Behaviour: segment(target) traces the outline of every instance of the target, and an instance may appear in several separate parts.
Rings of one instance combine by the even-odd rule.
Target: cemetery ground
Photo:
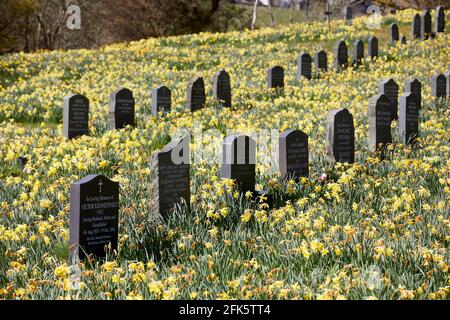
[[[434,74],[447,72],[450,62],[450,36],[448,32],[428,41],[410,40],[411,20],[416,11],[406,10],[383,18],[382,29],[368,29],[365,18],[355,18],[351,26],[340,20],[332,21],[332,32],[323,21],[248,32],[171,37],[111,45],[97,50],[74,50],[0,56],[0,299],[448,299],[450,295],[449,259],[450,225],[450,100],[432,98],[430,79]],[[221,148],[227,130],[248,134],[259,133],[264,129],[300,129],[309,135],[310,176],[297,181],[281,178],[270,162],[256,162],[256,189],[264,189],[273,196],[273,208],[268,208],[236,190],[232,180],[221,179],[220,165],[201,161],[191,162],[191,209],[182,206],[162,223],[150,219],[151,155],[168,143],[177,129],[186,128],[192,132],[199,123],[203,130],[218,129],[224,136],[191,141],[192,151],[212,152]],[[120,200],[118,250],[110,253],[104,261],[97,259],[85,260],[75,265],[69,265],[69,185],[90,174],[101,174],[120,184]],[[392,124],[393,142],[384,160],[368,149],[368,100],[378,93],[379,82],[390,77],[396,80],[403,95],[405,79],[413,77],[422,81],[422,105],[419,118],[419,137],[413,145],[401,145],[396,121]],[[345,108],[353,114],[355,127],[355,164],[336,163],[326,156],[326,121],[329,110]],[[380,56],[375,62],[367,58],[362,66],[338,72],[332,70],[332,47],[337,40],[345,39],[350,51],[355,40],[362,39],[367,53],[367,39],[373,35],[379,38]],[[63,98],[73,92],[85,95],[90,101],[89,134],[69,141],[62,134]],[[122,87],[130,88],[136,101],[136,128],[107,130],[109,94]],[[322,48],[327,52],[329,71],[314,75],[311,80],[296,80],[296,62],[299,51],[313,53]],[[213,75],[223,67],[231,76],[232,108],[223,108],[213,99],[211,85]],[[204,108],[192,113],[185,109],[187,83],[196,75],[205,79],[207,101]],[[172,89],[172,112],[155,116],[151,112],[151,91],[160,84]],[[285,91],[267,90],[266,69],[277,65],[285,67]],[[395,21],[409,43],[389,45],[388,26]],[[22,155],[29,161],[22,170],[16,159]],[[258,160],[271,150],[256,149]]]

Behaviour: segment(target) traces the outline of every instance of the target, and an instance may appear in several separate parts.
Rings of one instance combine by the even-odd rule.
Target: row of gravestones
[[[434,33],[432,26],[432,16],[430,11],[426,10],[421,14],[417,14],[413,17],[411,35],[411,39],[417,39],[426,40],[435,37],[437,33],[444,33],[446,24],[445,17],[445,9],[441,6],[437,6],[435,13],[435,22]]]
[[[91,175],[71,185],[70,198],[70,257],[74,262],[91,255],[98,257],[104,257],[108,251],[117,250],[119,211],[119,184],[101,175]],[[369,151],[384,151],[384,147],[392,143],[391,122],[398,119],[399,134],[404,144],[411,144],[419,135],[419,112],[421,108],[421,100],[422,84],[416,79],[408,79],[405,84],[405,93],[398,99],[398,86],[393,79],[386,79],[379,84],[379,93],[369,100]],[[162,150],[153,154],[150,161],[151,173],[151,187],[150,216],[166,218],[181,202],[190,207],[190,165],[189,136],[171,141]],[[242,193],[250,191],[254,198],[266,199],[266,203],[271,207],[272,197],[263,191],[255,191],[256,175],[255,171],[256,157],[256,145],[254,140],[248,136],[233,135],[225,138],[223,145],[222,177],[234,180]],[[336,162],[355,163],[355,130],[353,116],[347,109],[331,110],[327,116],[326,142],[326,151]],[[309,150],[308,135],[300,130],[289,130],[280,134],[279,141],[279,168],[282,176],[296,179],[309,176]],[[437,90],[448,90],[449,81],[441,76],[433,77]],[[400,104],[398,117],[398,104]]]

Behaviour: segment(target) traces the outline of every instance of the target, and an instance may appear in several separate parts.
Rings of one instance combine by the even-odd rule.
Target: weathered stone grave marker
[[[76,137],[88,134],[89,130],[88,124],[89,122],[89,100],[85,96],[77,94],[72,94],[64,98],[63,113],[63,135],[68,139],[76,138]]]
[[[398,97],[399,87],[396,82],[392,79],[385,79],[380,83],[379,88],[379,93],[381,94],[385,94],[388,98],[391,104],[392,120],[397,120],[398,118]]]
[[[373,36],[369,38],[368,43],[368,53],[369,57],[373,60],[373,59],[378,58],[379,54],[379,50],[378,39],[374,36]]]
[[[173,212],[177,205],[181,205],[184,202],[190,208],[190,164],[189,135],[185,137],[173,140],[165,146],[159,151],[151,155],[151,193],[150,213],[151,217],[155,218],[159,217],[166,218]]]
[[[327,126],[326,130],[327,138],[327,153],[333,157],[338,162],[354,163],[355,159],[355,133],[353,117],[349,111],[345,108],[330,111],[327,118]]]
[[[205,91],[205,86],[204,81],[202,77],[197,77],[190,80],[188,87],[187,94],[187,108],[192,112],[202,109],[205,105],[206,100]]]
[[[405,93],[412,93],[416,95],[416,96],[417,103],[419,111],[421,109],[422,99],[422,86],[421,82],[417,79],[412,79],[410,78],[405,81]]]
[[[363,64],[364,62],[364,44],[362,40],[356,40],[354,43],[353,51],[354,49],[353,58],[353,65],[355,66],[359,66]]]
[[[106,177],[101,175],[89,175],[79,181],[71,184],[70,191],[70,238],[69,242],[70,248],[70,257],[72,263],[81,260],[91,255],[98,258],[103,258],[109,253],[117,252],[118,236],[119,210],[119,183],[112,181]]]
[[[312,78],[312,60],[311,56],[307,53],[300,53],[298,57],[297,66],[297,81],[300,81],[303,77],[309,80]]]
[[[445,25],[446,23],[445,18],[446,20],[445,13],[445,9],[442,7],[444,6],[439,6],[436,8],[435,27],[435,32],[437,33],[441,33],[445,32]]]
[[[389,28],[390,38],[390,43],[391,45],[395,45],[395,43],[399,41],[399,31],[398,26],[396,23],[392,23]]]
[[[109,106],[109,130],[121,129],[129,125],[135,127],[135,101],[132,93],[128,88],[123,88],[114,92],[110,95]]]
[[[172,104],[171,99],[171,90],[167,87],[162,85],[157,87],[152,91],[152,115],[157,116],[160,112],[167,113],[171,111]]]
[[[213,78],[213,95],[215,98],[220,103],[222,107],[231,108],[232,104],[232,96],[231,91],[230,76],[226,71],[222,69],[215,74]]]
[[[411,92],[406,93],[400,97],[399,120],[399,133],[403,144],[413,143],[419,134],[419,105],[417,99],[417,95]]]
[[[392,144],[391,126],[392,116],[392,109],[390,101],[388,97],[384,94],[380,94],[373,97],[369,100],[369,110],[368,114],[369,122],[369,150],[373,152],[378,151],[383,151],[387,144]]]
[[[300,130],[289,130],[282,133],[279,138],[279,164],[281,175],[284,176],[296,178],[309,176],[309,158],[308,139],[308,135]]]
[[[436,97],[437,98],[446,98],[448,93],[447,92],[447,79],[445,75],[443,74],[437,74],[431,77],[432,96]]]
[[[431,14],[429,10],[425,10],[421,16],[421,38],[422,40],[426,40],[430,38],[431,37],[432,27],[432,19]]]
[[[411,37],[413,40],[416,39],[421,39],[421,15],[419,14],[415,14],[415,15],[413,18],[412,24]]]
[[[317,71],[325,71],[325,73],[328,69],[328,61],[326,52],[323,50],[319,50],[321,51],[316,52],[314,57],[314,61],[315,67]]]
[[[275,66],[275,67],[270,68],[267,70],[267,74],[268,78],[267,80],[268,88],[281,89],[285,88],[284,87],[284,71],[283,67],[279,66]]]
[[[223,145],[222,177],[235,180],[239,190],[245,193],[245,192],[249,191],[253,193],[255,190],[255,175],[256,153],[256,145],[254,141],[251,137],[243,135],[231,135],[225,138]]]
[[[348,68],[348,49],[346,44],[345,41],[341,40],[336,43],[334,51],[334,66],[337,71],[340,71]]]

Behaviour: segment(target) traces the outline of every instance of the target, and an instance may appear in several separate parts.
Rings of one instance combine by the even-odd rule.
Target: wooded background
[[[204,31],[224,32],[230,30],[241,30],[252,27],[255,21],[254,9],[255,0],[97,0],[0,0],[0,53],[19,51],[29,52],[44,49],[51,50],[55,49],[92,48],[115,42],[136,40],[151,37],[196,33]],[[263,3],[259,3],[258,15],[267,14],[270,27],[277,23],[277,14],[283,18],[278,18],[278,22],[299,22],[317,18],[322,18],[326,0],[260,0],[267,4],[267,8],[261,8]],[[396,1],[380,0],[378,3],[400,9],[410,7],[421,9],[447,3],[450,1],[418,0],[400,0]],[[67,9],[72,4],[79,6],[81,10],[81,30],[71,30],[66,27]],[[351,0],[333,0],[333,11],[338,13]],[[294,15],[293,11],[305,11],[300,15]],[[281,6],[288,9],[275,9]]]

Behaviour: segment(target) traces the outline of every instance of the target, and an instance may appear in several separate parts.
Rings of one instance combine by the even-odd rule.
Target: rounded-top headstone
[[[135,101],[132,92],[126,88],[122,88],[117,90],[110,95],[109,106],[109,128],[112,130],[117,129],[121,129],[129,125],[135,127]]]
[[[268,88],[271,89],[271,88],[280,89],[284,88],[284,68],[280,66],[275,66],[273,67],[268,69],[267,71],[267,75],[268,79],[267,80]]]
[[[282,176],[292,177],[296,179],[300,177],[309,177],[309,161],[308,138],[307,134],[300,130],[288,130],[279,135],[279,163],[280,171]]]
[[[447,79],[445,75],[443,74],[436,74],[431,77],[432,96],[436,97],[437,98],[446,98],[448,94],[447,89]]]
[[[206,101],[204,79],[201,77],[197,77],[192,79],[191,79],[188,85],[187,96],[187,108],[192,112],[202,109],[205,105]]]
[[[310,54],[303,52],[299,54],[297,64],[297,80],[300,81],[303,77],[309,80],[312,78],[312,58]]]
[[[349,110],[345,108],[330,111],[327,117],[327,127],[326,132],[327,136],[326,141],[327,154],[332,155],[335,161],[340,162],[354,163],[355,159],[355,133],[353,117]]]
[[[422,97],[421,99],[422,91],[422,85],[420,81],[418,79],[408,78],[405,82],[405,93],[412,93],[416,95],[417,103],[418,101],[418,105],[419,111],[421,108],[421,103]]]
[[[326,71],[328,70],[328,66],[327,53],[323,50],[319,50],[321,51],[316,52],[314,58],[314,62],[316,70]]]
[[[83,135],[87,135],[89,131],[88,122],[89,124],[89,102],[88,98],[82,95],[76,94],[72,94],[64,98],[63,113],[63,135],[68,139],[72,139]]]
[[[348,50],[346,42],[344,40],[340,40],[336,42],[334,50],[334,66],[337,71],[348,68]]]
[[[152,113],[155,117],[159,112],[167,113],[171,111],[172,102],[171,101],[171,91],[167,86],[161,85],[152,90]]]
[[[420,39],[421,37],[421,15],[419,14],[415,14],[413,18],[412,24],[411,37],[413,39]]]
[[[230,75],[223,69],[215,74],[213,78],[213,94],[215,98],[222,106],[227,108],[231,108],[232,104],[231,88],[230,79]]]
[[[368,114],[369,122],[369,150],[373,152],[377,150],[383,150],[386,146],[388,144],[392,143],[391,127],[392,117],[392,110],[391,103],[388,97],[384,94],[380,94],[373,97],[369,100],[369,110]]]
[[[439,6],[436,8],[435,27],[435,32],[437,33],[441,33],[445,32],[445,26],[446,22],[445,19],[446,19],[445,14],[445,10],[443,6]]]
[[[374,59],[378,57],[379,55],[379,45],[377,37],[373,36],[369,38],[368,43],[368,54],[371,59]]]

